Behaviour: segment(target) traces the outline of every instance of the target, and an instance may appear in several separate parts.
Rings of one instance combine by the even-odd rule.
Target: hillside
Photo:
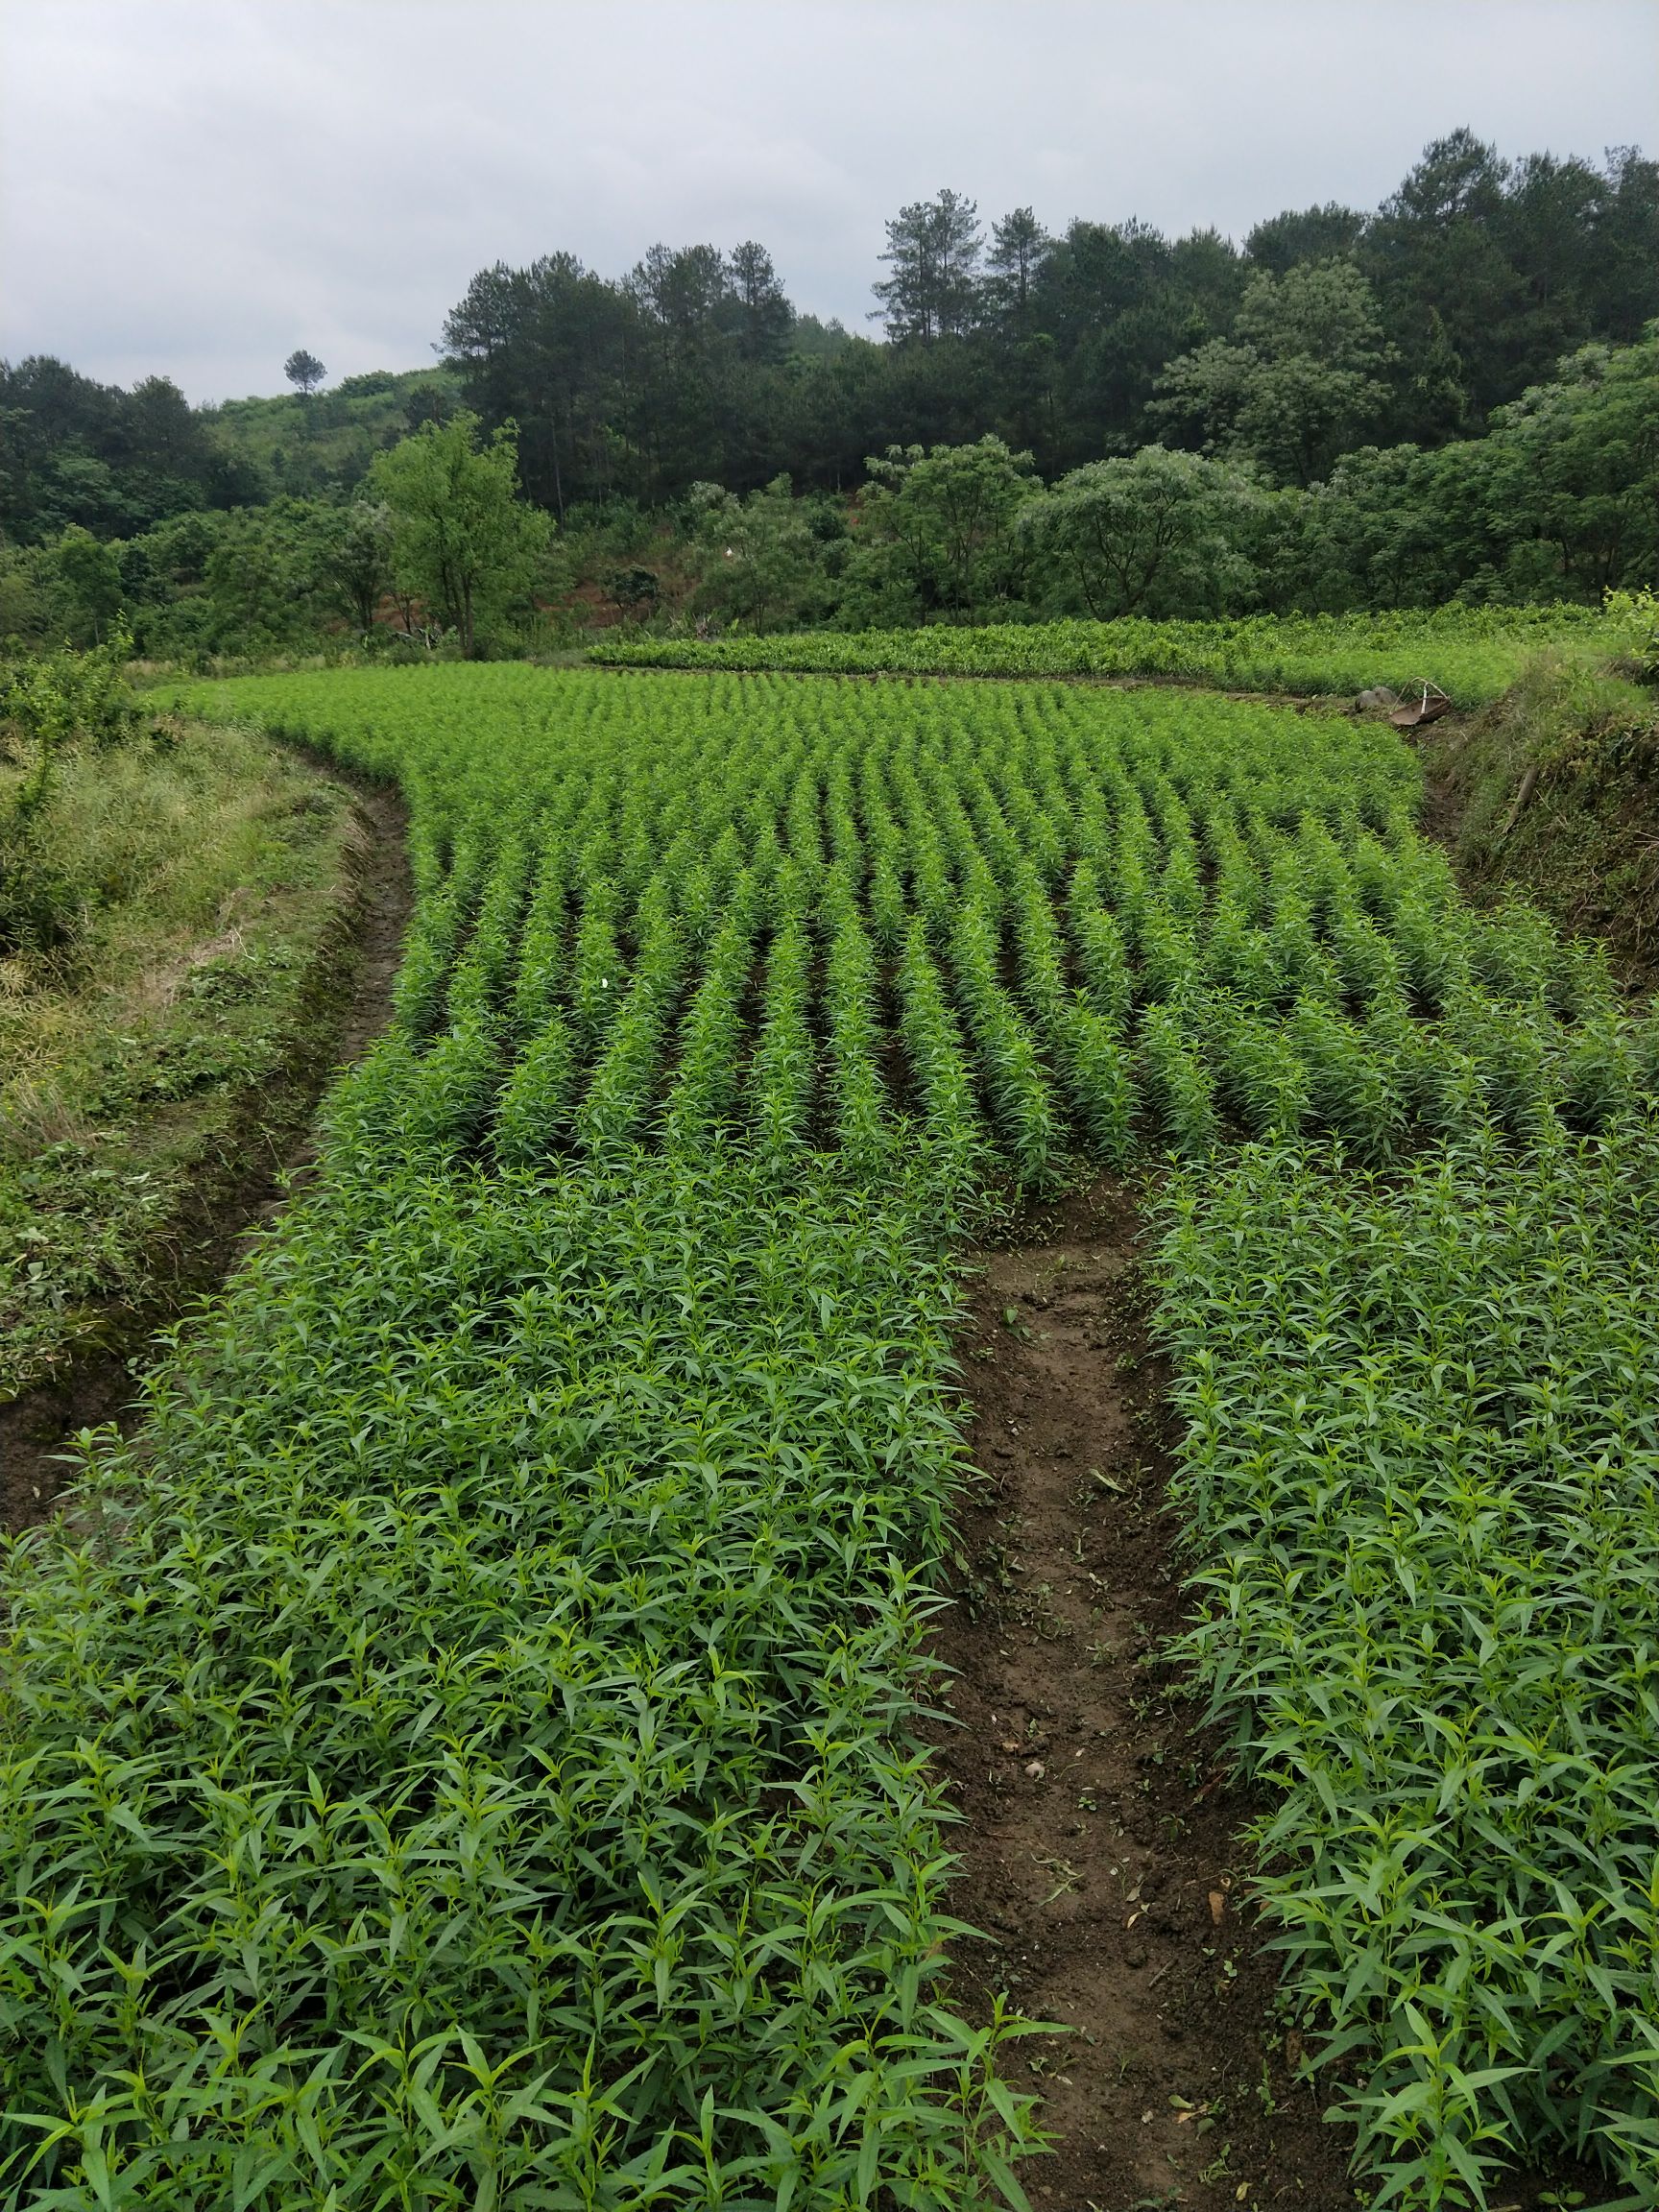
[[[335,495],[356,488],[376,453],[394,445],[425,421],[444,419],[461,403],[458,380],[442,366],[399,373],[374,372],[347,377],[331,388],[305,397],[296,392],[227,401],[201,411],[203,424],[217,446],[276,495],[300,497]]]

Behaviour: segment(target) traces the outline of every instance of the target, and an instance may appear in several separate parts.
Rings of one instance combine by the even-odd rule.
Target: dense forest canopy
[[[1623,147],[1595,161],[1535,154],[1508,161],[1466,129],[1432,144],[1383,205],[1369,214],[1333,203],[1276,215],[1237,243],[1208,228],[1172,240],[1144,223],[1075,220],[1053,235],[1023,206],[989,222],[957,191],[904,205],[886,226],[868,336],[797,311],[764,245],[656,247],[619,278],[594,273],[566,252],[480,271],[445,321],[432,368],[325,380],[325,364],[301,345],[282,366],[292,393],[195,409],[164,375],[122,392],[45,356],[0,366],[0,632],[100,635],[119,618],[156,651],[262,650],[338,628],[374,634],[390,598],[410,632],[431,596],[397,574],[412,528],[387,502],[385,456],[428,429],[516,469],[520,494],[561,525],[539,565],[517,562],[518,610],[613,619],[681,613],[757,626],[1119,611],[1197,613],[1259,607],[1426,604],[1449,597],[1591,596],[1611,585],[1655,581],[1659,165]]]
[[[1620,148],[1599,164],[1537,154],[1509,163],[1465,130],[1431,146],[1396,192],[1371,216],[1333,205],[1285,213],[1257,227],[1239,248],[1212,229],[1170,240],[1144,224],[1076,221],[1050,237],[1027,206],[982,227],[973,203],[950,191],[903,208],[890,224],[876,292],[885,341],[852,336],[830,352],[792,347],[793,313],[763,247],[657,249],[622,280],[606,280],[567,254],[481,271],[444,325],[448,358],[485,421],[517,421],[529,494],[552,508],[616,493],[654,502],[709,479],[743,492],[786,471],[799,486],[842,490],[862,480],[866,457],[895,445],[958,443],[994,433],[1031,454],[1045,477],[1153,442],[1249,450],[1283,480],[1302,480],[1359,444],[1439,443],[1479,432],[1493,408],[1550,376],[1557,358],[1590,339],[1630,344],[1659,310],[1659,165]]]

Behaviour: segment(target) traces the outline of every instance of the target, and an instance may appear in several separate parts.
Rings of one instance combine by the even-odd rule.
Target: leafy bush
[[[1385,1181],[1341,1174],[1306,1149],[1264,1146],[1170,1185],[1161,1204],[1162,1329],[1179,1363],[1176,1402],[1187,1421],[1178,1485],[1203,1613],[1186,1647],[1270,1804],[1258,1828],[1264,1891],[1300,1987],[1327,2030],[1325,2057],[1364,2060],[1344,2104],[1391,2182],[1387,2201],[1477,2204],[1508,2156],[1544,2145],[1596,2152],[1647,2200],[1659,2174],[1659,2025],[1654,2008],[1653,1775],[1659,1742],[1648,1679],[1659,1619],[1659,1320],[1650,1289],[1659,1254],[1659,1129],[1640,1114],[1590,1139],[1547,1131],[1524,1166],[1489,1128]]]

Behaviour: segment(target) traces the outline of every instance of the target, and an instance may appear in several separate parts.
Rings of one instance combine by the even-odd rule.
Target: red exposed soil
[[[16,1530],[43,1517],[70,1471],[66,1455],[78,1432],[111,1421],[126,1429],[133,1418],[134,1378],[152,1353],[154,1335],[231,1272],[246,1240],[283,1206],[313,1158],[311,1114],[332,1070],[360,1056],[386,1023],[413,891],[405,853],[406,811],[397,794],[384,787],[355,786],[355,834],[348,850],[349,878],[335,927],[326,933],[307,977],[299,1048],[275,1080],[242,1101],[225,1160],[207,1164],[167,1226],[165,1261],[144,1308],[113,1307],[102,1318],[100,1338],[72,1355],[53,1381],[0,1406],[0,1527]]]

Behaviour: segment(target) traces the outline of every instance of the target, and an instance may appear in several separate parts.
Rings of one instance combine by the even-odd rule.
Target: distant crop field
[[[1425,683],[1436,685],[1462,706],[1497,698],[1540,649],[1616,651],[1622,625],[1589,607],[1567,605],[1505,608],[1445,608],[1362,615],[1249,616],[1203,622],[1125,618],[839,633],[825,630],[773,636],[731,635],[704,638],[624,637],[589,646],[588,659],[601,664],[858,674],[892,673],[941,676],[1159,678],[1246,690],[1334,696],[1385,684],[1405,695]]]
[[[256,678],[188,689],[184,709],[301,737],[406,795],[419,896],[389,1035],[333,1092],[319,1183],[152,1390],[145,1444],[98,1454],[74,1519],[25,1538],[11,1560],[4,1691],[10,2117],[0,2121],[0,2176],[78,2203],[106,2173],[137,2203],[408,2205],[951,2207],[1014,2202],[1036,2119],[1010,2082],[1015,2015],[970,2028],[948,2003],[945,1811],[916,1733],[932,1683],[926,1638],[963,1468],[950,1250],[995,1192],[1046,1193],[1102,1165],[1144,1180],[1184,1436],[1177,1496],[1195,1580],[1190,1659],[1270,1804],[1260,1841],[1300,2018],[1343,2067],[1333,2093],[1401,2204],[1482,2203],[1506,2159],[1566,2142],[1636,2189],[1659,2182],[1652,1672],[1659,1607],[1659,1028],[1623,1007],[1598,954],[1523,908],[1477,915],[1417,827],[1419,765],[1386,727],[1190,692],[480,667]],[[1382,631],[1365,677],[1416,671],[1423,638]],[[1302,672],[1345,688],[1355,631]]]

